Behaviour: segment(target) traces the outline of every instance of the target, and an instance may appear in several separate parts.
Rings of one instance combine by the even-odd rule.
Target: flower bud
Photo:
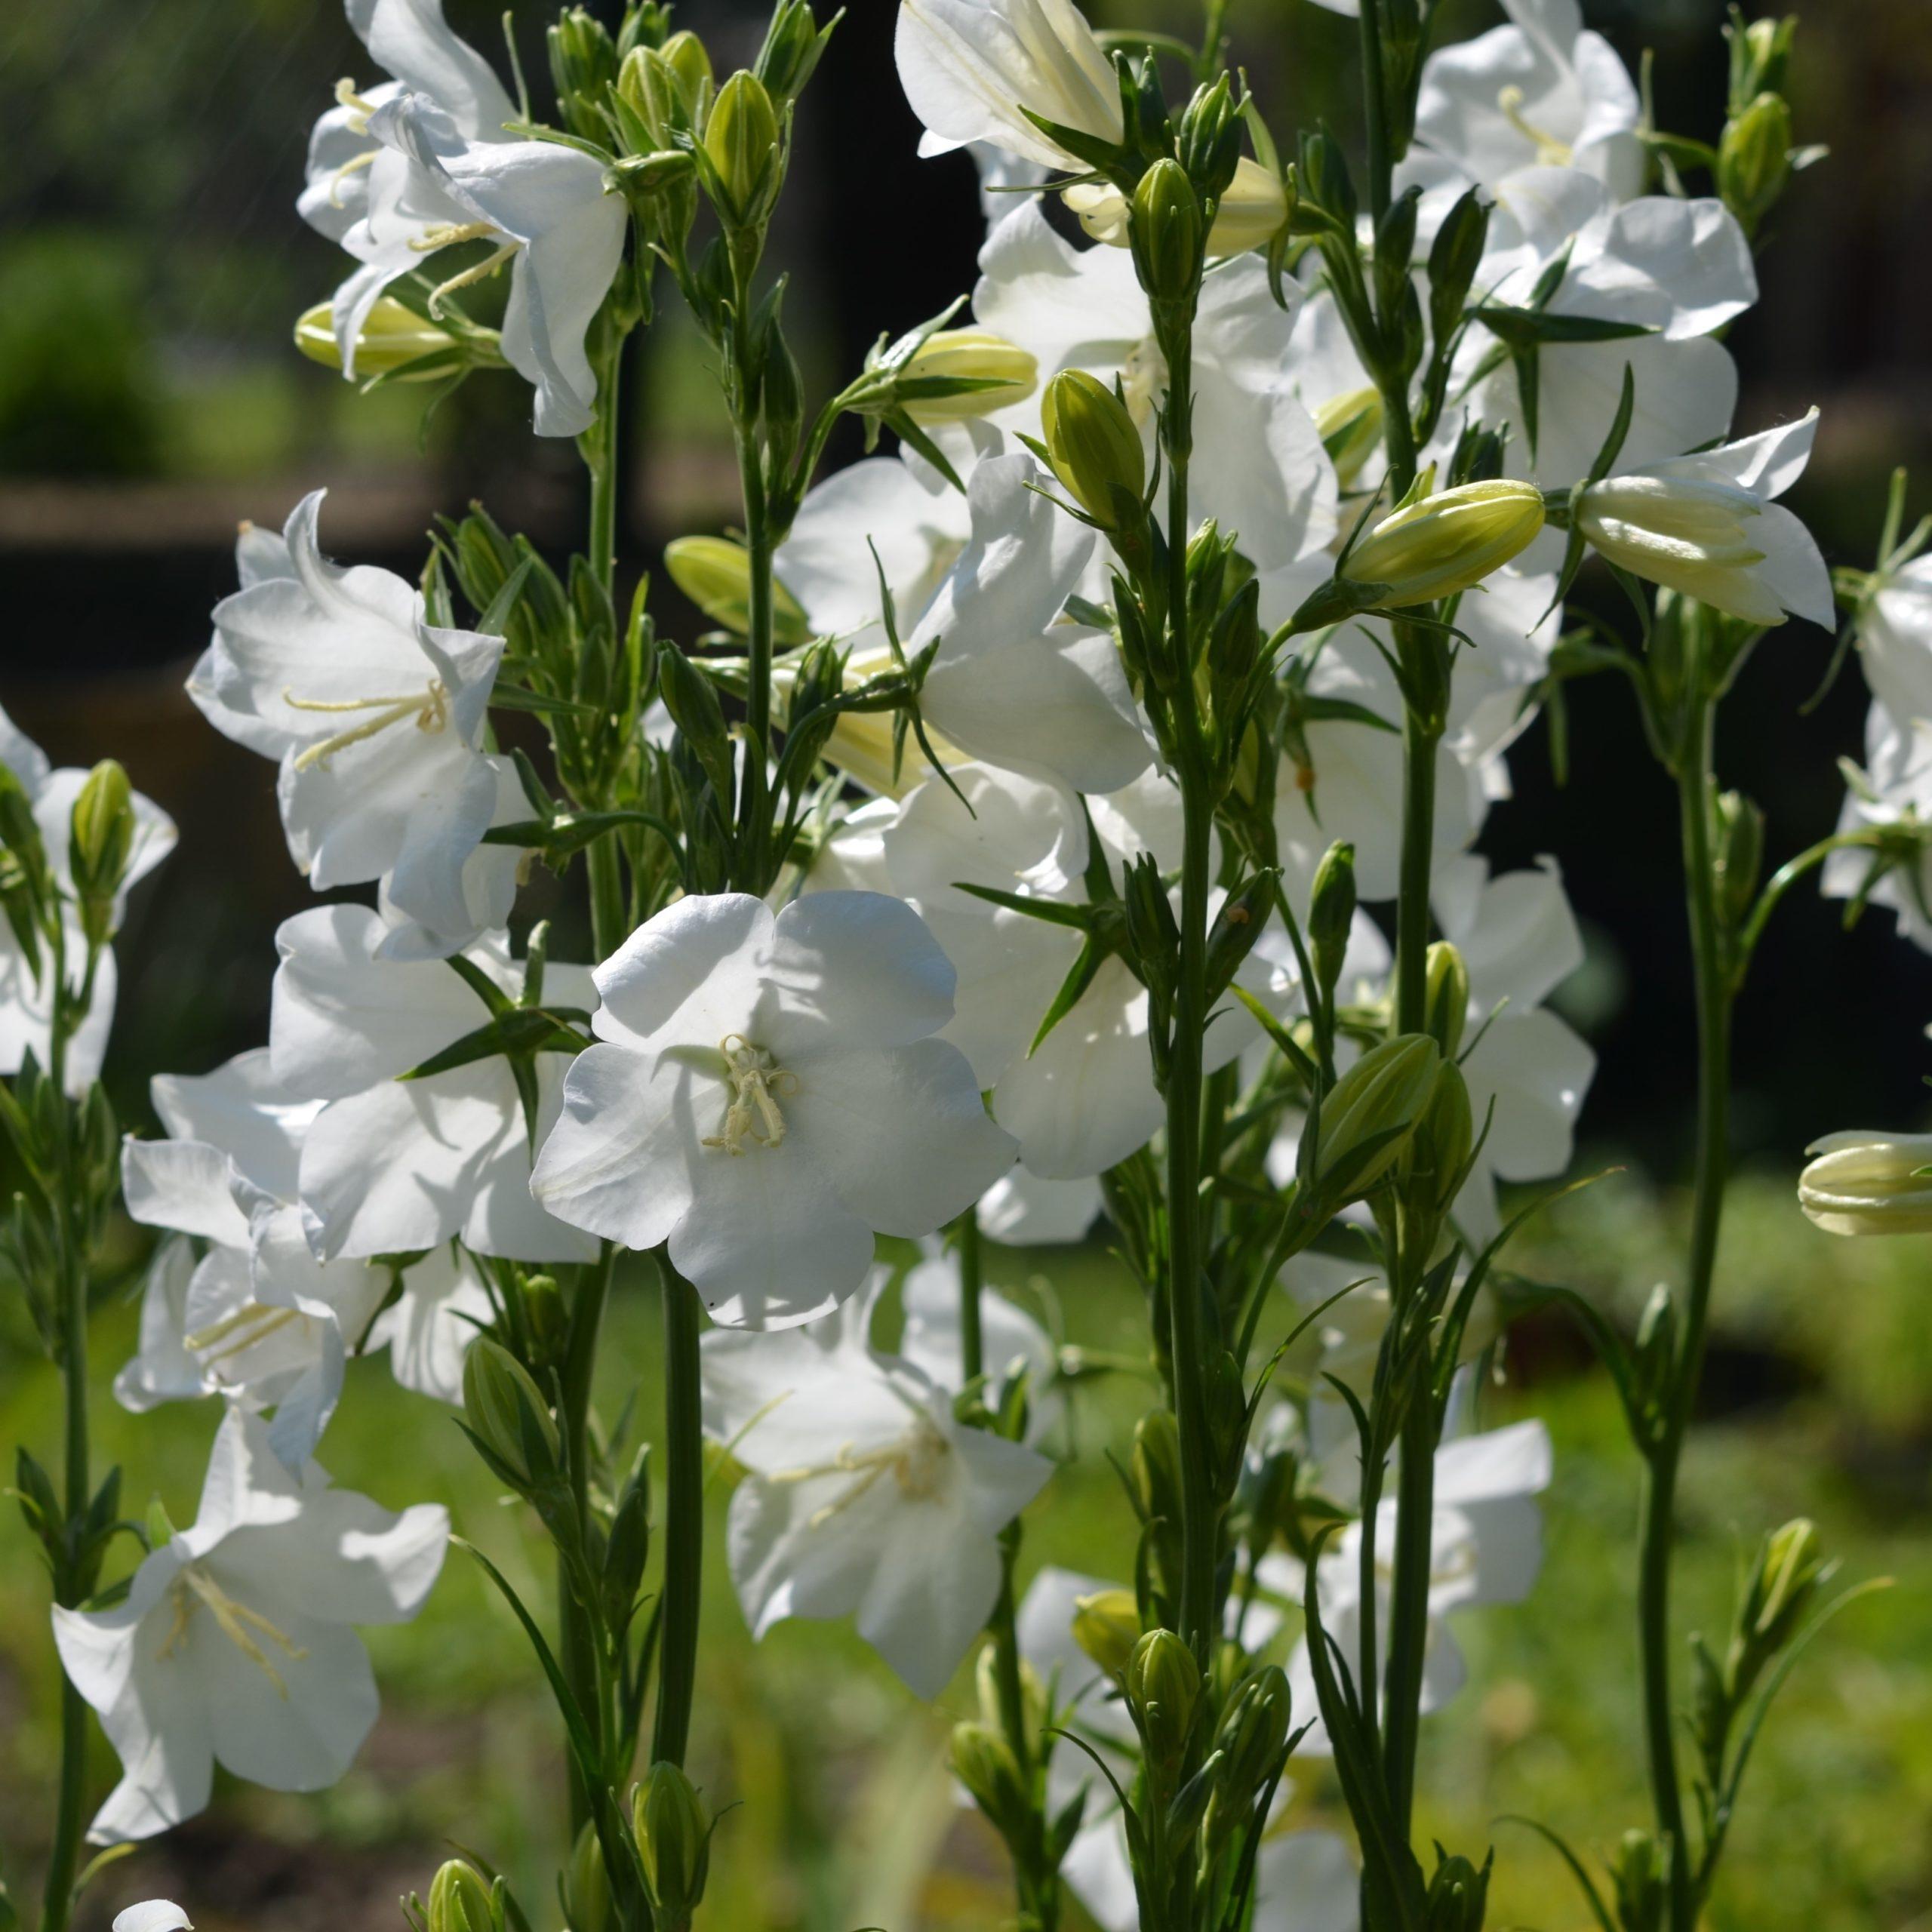
[[[1371,1049],[1342,1075],[1321,1103],[1318,1132],[1303,1134],[1302,1159],[1312,1168],[1306,1176],[1326,1204],[1331,1200],[1339,1205],[1361,1196],[1393,1166],[1433,1092],[1441,1060],[1435,1041],[1425,1034],[1400,1035]]]
[[[1438,1863],[1427,1894],[1426,1923],[1429,1932],[1481,1932],[1485,1911],[1489,1870],[1487,1862],[1480,1870],[1461,1854],[1444,1854],[1438,1846]]]
[[[1827,1232],[1846,1235],[1890,1235],[1932,1232],[1932,1136],[1848,1131],[1824,1137],[1806,1150],[1812,1157],[1798,1178],[1798,1203],[1807,1216]]]
[[[1113,1589],[1077,1598],[1071,1632],[1081,1651],[1109,1676],[1118,1676],[1124,1672],[1142,1634],[1138,1608],[1134,1593],[1124,1589]]]
[[[1608,478],[1584,489],[1571,503],[1574,526],[1607,561],[1718,609],[1747,617],[1757,616],[1762,598],[1740,598],[1750,567],[1764,561],[1766,552],[1753,539],[1752,525],[1763,513],[1763,500],[1749,488],[1715,478],[1637,473]]]
[[[1120,396],[1083,370],[1060,371],[1046,386],[1042,403],[1042,429],[1048,457],[1058,479],[1081,508],[1103,528],[1115,530],[1139,519],[1146,483],[1146,457],[1140,432]]]
[[[1220,198],[1229,187],[1238,164],[1243,122],[1234,101],[1229,78],[1224,72],[1211,85],[1198,85],[1179,119],[1176,144],[1180,164],[1201,196]]]
[[[1435,1039],[1445,1058],[1453,1060],[1460,1051],[1469,1002],[1469,980],[1467,968],[1458,949],[1448,942],[1435,942],[1429,947],[1426,957],[1424,1029]]]
[[[1308,927],[1310,964],[1324,998],[1332,992],[1340,979],[1351,939],[1357,903],[1354,845],[1346,841],[1331,843],[1317,867],[1312,888]]]
[[[899,372],[894,383],[894,397],[913,421],[924,426],[986,417],[1024,400],[1032,394],[1038,383],[1038,359],[1031,353],[987,330],[964,328],[937,331],[924,341]],[[948,390],[948,385],[962,382],[995,386]]]
[[[1752,231],[1779,200],[1789,178],[1793,126],[1789,105],[1780,94],[1766,92],[1758,94],[1740,113],[1727,122],[1720,140],[1716,176],[1719,195],[1747,232]]]
[[[1223,1758],[1222,1776],[1211,1803],[1207,1828],[1211,1842],[1244,1825],[1257,1796],[1278,1771],[1287,1752],[1292,1707],[1289,1681],[1280,1666],[1270,1665],[1251,1678],[1228,1706],[1215,1739],[1215,1749]]]
[[[660,1921],[681,1927],[688,1924],[691,1914],[703,1898],[708,1870],[710,1822],[696,1790],[683,1771],[674,1764],[662,1761],[653,1764],[632,1801],[633,1829],[651,1898],[661,1915]]]
[[[1171,1411],[1164,1408],[1151,1411],[1137,1424],[1131,1465],[1136,1499],[1143,1518],[1161,1518],[1176,1524],[1180,1521],[1181,1497],[1180,1460],[1177,1423]]]
[[[1541,492],[1530,482],[1499,480],[1468,485],[1424,497],[1385,518],[1350,552],[1345,563],[1349,580],[1357,585],[1380,586],[1374,601],[1396,609],[1440,600],[1470,589],[1521,552],[1540,533],[1545,518]]]
[[[358,378],[407,371],[409,365],[456,347],[457,340],[452,334],[420,316],[392,297],[382,297],[374,304],[355,342],[354,367]],[[293,333],[295,346],[305,358],[339,372],[344,365],[334,326],[333,302],[323,302],[309,308],[298,318]],[[417,374],[398,375],[397,380],[412,381],[436,380],[449,374],[447,361]]]
[[[808,0],[780,0],[755,63],[755,72],[777,103],[781,104],[797,99],[819,63],[829,29],[821,32]]]
[[[1200,202],[1184,169],[1176,161],[1164,159],[1155,162],[1143,176],[1132,196],[1129,239],[1141,285],[1156,305],[1184,303],[1192,299],[1201,273],[1204,245]]]
[[[1208,934],[1205,967],[1205,995],[1211,1004],[1225,992],[1264,930],[1274,906],[1280,874],[1272,868],[1253,875],[1227,897],[1215,915]]]
[[[1659,1932],[1663,1924],[1669,1890],[1669,1859],[1663,1841],[1648,1832],[1634,1828],[1625,1832],[1617,1855],[1611,1864],[1611,1875],[1617,1906],[1617,1922],[1623,1932]]]
[[[641,119],[657,148],[669,149],[676,134],[700,131],[712,85],[712,70],[703,45],[695,35],[685,30],[671,36],[660,48],[635,48],[625,57],[616,83],[620,96]]]
[[[1734,1702],[1745,1696],[1764,1663],[1789,1643],[1828,1571],[1816,1524],[1801,1518],[1787,1523],[1765,1537],[1747,1577],[1739,1605],[1727,1667],[1727,1689]]]
[[[612,1918],[611,1888],[601,1844],[593,1823],[587,1820],[579,1833],[564,1881],[564,1906],[571,1932],[608,1932]]]
[[[495,1922],[491,1900],[491,1887],[472,1864],[460,1858],[448,1860],[438,1869],[431,1884],[426,1916],[427,1932],[491,1932]]]
[[[506,1349],[488,1337],[479,1337],[472,1343],[465,1360],[463,1382],[465,1419],[472,1434],[502,1467],[503,1472],[523,1487],[532,1487],[555,1470],[561,1456],[561,1438],[543,1395],[528,1372]]]
[[[1765,826],[1764,812],[1752,801],[1736,791],[1722,792],[1715,801],[1716,842],[1715,864],[1719,900],[1730,924],[1740,925],[1749,915],[1755,900],[1763,860]]]
[[[1288,219],[1291,211],[1286,189],[1279,177],[1249,157],[1241,157],[1219,202],[1205,241],[1204,254],[1209,258],[1228,257],[1267,246]],[[1060,198],[1092,241],[1124,248],[1131,246],[1130,203],[1121,190],[1109,182],[1082,183],[1063,190]]]
[[[729,225],[754,225],[767,214],[774,196],[779,168],[780,128],[770,94],[757,76],[742,69],[729,78],[720,90],[706,127],[703,146],[715,168],[727,205],[720,208],[720,215]]]
[[[664,564],[675,586],[712,622],[740,636],[748,634],[750,627],[751,558],[745,546],[721,537],[691,537],[675,540],[664,549]],[[804,608],[781,583],[774,580],[771,598],[774,638],[782,646],[805,643],[811,632]]]
[[[69,862],[85,934],[91,945],[101,946],[112,935],[116,899],[128,869],[137,829],[130,783],[122,766],[112,759],[99,762],[90,773],[76,798],[70,819]]]
[[[1024,1829],[1033,1812],[1027,1783],[1008,1742],[995,1730],[983,1723],[962,1722],[954,1725],[950,1737],[950,1755],[954,1773],[990,1822],[1004,1834]]]
[[[1447,1059],[1438,1064],[1435,1081],[1404,1153],[1401,1167],[1404,1201],[1407,1211],[1432,1238],[1437,1222],[1450,1208],[1473,1143],[1473,1122],[1466,1084],[1459,1066]]]
[[[565,9],[547,31],[546,44],[553,85],[567,128],[581,137],[596,139],[607,133],[601,116],[602,105],[618,72],[617,48],[608,29],[580,5]]]
[[[1745,23],[1735,15],[1724,30],[1730,45],[1729,110],[1734,118],[1761,94],[1784,92],[1786,72],[1798,25],[1797,17],[1764,17]]]
[[[1383,424],[1383,406],[1380,391],[1371,386],[1334,396],[1314,411],[1314,420],[1341,485],[1352,484],[1381,441]]]
[[[1432,338],[1438,345],[1446,344],[1459,325],[1485,248],[1491,207],[1473,187],[1454,204],[1438,227],[1429,252],[1428,274],[1430,323]]]
[[[1189,1647],[1177,1634],[1163,1629],[1145,1633],[1135,1644],[1123,1675],[1124,1687],[1143,1728],[1151,1757],[1171,1770],[1180,1763],[1201,1697],[1201,1681],[1199,1668]]]

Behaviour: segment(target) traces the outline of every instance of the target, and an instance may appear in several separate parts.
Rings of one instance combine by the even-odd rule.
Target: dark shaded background
[[[368,78],[369,63],[327,0],[73,0],[61,7],[8,8],[0,54],[0,572],[8,616],[0,700],[62,762],[115,753],[182,823],[183,842],[129,933],[116,1084],[136,1107],[151,1069],[203,1067],[262,1036],[275,923],[306,900],[280,846],[269,767],[217,737],[180,697],[178,682],[232,575],[229,549],[238,518],[278,523],[304,490],[331,485],[324,533],[334,552],[414,573],[429,518],[476,495],[547,546],[569,547],[583,509],[573,452],[523,433],[527,392],[512,378],[472,381],[419,434],[420,392],[362,398],[288,349],[292,318],[333,287],[345,260],[293,214],[308,128],[339,73]],[[1924,0],[1838,0],[1804,20],[1792,87],[1800,137],[1833,152],[1793,186],[1763,259],[1764,303],[1735,331],[1747,430],[1822,404],[1818,455],[1795,501],[1834,562],[1869,563],[1891,467],[1924,464],[1932,426],[1927,253],[1932,246],[1932,41]],[[1685,1156],[1690,1015],[1676,876],[1675,800],[1644,750],[1626,694],[1597,683],[1572,693],[1569,784],[1555,786],[1540,726],[1515,753],[1518,796],[1494,814],[1484,844],[1500,863],[1558,854],[1593,953],[1571,1002],[1603,1055],[1587,1128],[1663,1173]],[[970,167],[960,158],[922,164],[891,65],[890,0],[855,0],[806,100],[786,216],[774,239],[810,378],[832,383],[878,334],[917,321],[970,286],[980,220]],[[1846,935],[1833,908],[1801,891],[1783,913],[1740,1016],[1738,1134],[1743,1152],[1789,1164],[1810,1134],[1855,1121],[1907,1124],[1921,1112],[1932,968],[1877,914]],[[1724,716],[1721,769],[1766,808],[1774,863],[1830,829],[1842,791],[1834,759],[1859,752],[1865,697],[1854,666],[1812,718],[1796,715],[1829,654],[1823,635],[1795,623],[1762,645]],[[669,536],[730,521],[734,475],[701,352],[667,307],[632,386],[623,548],[627,571],[646,568]],[[1229,27],[1278,133],[1322,112],[1350,133],[1353,27],[1304,0],[1234,0]],[[1659,120],[1671,130],[1715,137],[1725,83],[1715,0],[1628,0],[1586,9],[1630,60],[1653,47]],[[721,73],[755,50],[762,11],[748,0],[686,0],[678,20],[705,35]],[[492,6],[451,0],[450,16],[493,54],[500,45]],[[1192,29],[1191,8],[1123,3],[1102,15]],[[1444,0],[1449,38],[1493,22],[1488,0]],[[515,8],[526,69],[541,76],[543,9]],[[660,623],[687,618],[665,585]]]

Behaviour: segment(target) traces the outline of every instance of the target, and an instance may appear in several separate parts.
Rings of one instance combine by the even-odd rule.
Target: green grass
[[[1684,1470],[1679,1632],[1722,1627],[1737,1561],[1765,1527],[1801,1512],[1817,1518],[1849,1580],[1887,1574],[1898,1586],[1849,1611],[1801,1666],[1761,1747],[1710,1921],[1715,1932],[1906,1932],[1932,1913],[1932,1542],[1927,1538],[1932,1330],[1925,1317],[1926,1244],[1832,1242],[1801,1221],[1783,1182],[1750,1179],[1737,1186],[1721,1272],[1719,1375],[1774,1363],[1771,1395],[1700,1427]],[[102,1881],[94,1910],[160,1889],[183,1898],[204,1928],[391,1924],[395,1891],[426,1880],[448,1841],[474,1846],[503,1864],[539,1927],[555,1921],[547,1875],[559,1856],[560,1757],[535,1666],[473,1564],[457,1553],[417,1623],[371,1635],[386,1711],[358,1766],[337,1789],[311,1800],[223,1784],[206,1820],[139,1853]],[[845,1628],[792,1623],[752,1646],[718,1561],[709,1567],[696,1763],[712,1796],[734,1804],[717,1838],[708,1921],[718,1932],[989,1927],[1010,1910],[998,1845],[955,1807],[943,1759],[945,1728],[971,1695],[964,1678],[934,1709],[920,1707]],[[1472,1854],[1499,1847],[1490,1924],[1564,1932],[1586,1918],[1554,1854],[1500,1814],[1533,1814],[1593,1855],[1642,1818],[1630,1607],[1635,1472],[1605,1379],[1577,1361],[1561,1331],[1539,1327],[1515,1349],[1526,1378],[1495,1392],[1491,1420],[1542,1414],[1557,1443],[1544,1575],[1527,1604],[1463,1619],[1472,1683],[1426,1730],[1420,1830]],[[323,1454],[335,1476],[392,1505],[434,1498],[537,1604],[549,1596],[540,1546],[481,1471],[446,1411],[395,1389],[381,1363],[358,1363]],[[32,1863],[52,1762],[54,1705],[43,1582],[11,1512],[0,1521],[0,1814],[9,1856]],[[1568,1203],[1522,1263],[1629,1307],[1669,1272],[1681,1202],[1623,1176]],[[1129,1518],[1100,1449],[1122,1440],[1145,1395],[1131,1377],[1082,1395],[1082,1458],[1027,1518],[1026,1560],[1121,1574]],[[127,1417],[105,1392],[132,1343],[132,1309],[113,1307],[96,1322],[100,1457],[127,1469],[131,1512],[155,1491],[186,1521],[217,1417],[211,1404]],[[1132,1352],[1141,1331],[1138,1301],[1103,1257],[994,1252],[995,1278],[1028,1296],[1047,1272],[1072,1340]],[[23,1439],[49,1455],[58,1436],[52,1372],[16,1346],[0,1361],[0,1443]],[[656,1324],[648,1292],[633,1282],[618,1296],[605,1355],[607,1413],[641,1378],[648,1432]],[[1339,1817],[1330,1781],[1312,1764],[1300,1773],[1296,1802],[1310,1819]],[[103,1745],[94,1768],[103,1790],[114,1767]],[[725,1497],[712,1497],[716,1552]]]

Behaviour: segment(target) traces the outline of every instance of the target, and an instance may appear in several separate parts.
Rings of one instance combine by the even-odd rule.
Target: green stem
[[[608,835],[593,840],[586,849],[593,952],[599,963],[608,959],[629,935],[630,924],[625,902],[620,855],[617,840]]]
[[[1820,841],[1783,865],[1764,884],[1752,909],[1747,922],[1737,935],[1733,949],[1730,978],[1733,994],[1740,990],[1764,929],[1789,888],[1839,851],[1871,849],[1878,844],[1879,834],[1868,829],[1832,835]]]
[[[595,422],[580,440],[580,450],[589,469],[591,493],[588,561],[592,572],[607,590],[611,587],[614,577],[620,439],[620,380],[624,337],[620,335],[599,359],[598,405]]]
[[[1359,0],[1359,39],[1370,188],[1370,213],[1377,224],[1389,208],[1392,191],[1392,159],[1387,135],[1380,32],[1380,0]]]
[[[683,1765],[687,1752],[695,1686],[704,1543],[704,1478],[697,1292],[660,1254],[667,1452],[665,1489],[664,1552],[657,1696],[651,1752],[651,1760]]]
[[[559,1378],[558,1425],[567,1457],[571,1489],[578,1520],[587,1524],[590,1518],[589,1424],[598,1346],[614,1269],[616,1248],[606,1242],[598,1260],[583,1268],[573,1303]],[[602,1758],[611,1741],[602,1734],[607,1703],[598,1635],[589,1609],[577,1600],[560,1552],[558,1565],[559,1661],[577,1703],[589,1723]],[[569,1766],[570,1817],[574,1835],[592,1817],[594,1798],[573,1757]]]
[[[983,1265],[980,1235],[975,1204],[955,1222],[961,1281],[960,1316],[962,1386],[971,1383],[984,1374],[983,1337],[981,1306]]]
[[[1397,1476],[1395,1565],[1391,1589],[1385,1694],[1385,1774],[1398,1826],[1406,1837],[1412,1807],[1423,1669],[1427,1644],[1428,1599],[1432,1563],[1433,1492],[1438,1420],[1425,1352],[1410,1387],[1404,1391]],[[1425,1026],[1438,728],[1411,706],[1404,711],[1403,826],[1397,913],[1395,1031],[1418,1032]],[[1430,1257],[1404,1254],[1397,1258],[1398,1271],[1414,1279],[1392,1282],[1397,1322],[1402,1323]],[[1398,648],[1412,661],[1435,647],[1428,638],[1413,636],[1398,640]],[[1372,1546],[1377,1526],[1365,1518],[1362,1534]]]
[[[1715,703],[1707,697],[1699,700],[1684,731],[1677,773],[1699,1037],[1698,1114],[1693,1217],[1681,1327],[1663,1429],[1648,1451],[1641,1506],[1638,1611],[1643,1712],[1657,1829],[1669,1837],[1672,1932],[1692,1932],[1695,1913],[1675,1744],[1672,1685],[1669,1611],[1675,1496],[1681,1454],[1701,1375],[1727,1179],[1730,1039],[1733,987],[1719,912],[1710,819]]]

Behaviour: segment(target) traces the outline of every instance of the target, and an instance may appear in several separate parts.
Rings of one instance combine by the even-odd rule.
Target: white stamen
[[[297,1646],[267,1617],[232,1598],[199,1565],[190,1565],[182,1572],[174,1586],[172,1625],[158,1654],[162,1660],[169,1659],[182,1644],[198,1606],[206,1604],[222,1633],[263,1672],[285,1702],[288,1696],[286,1682],[257,1638],[268,1638],[290,1661],[303,1661],[309,1654],[305,1648]]]
[[[318,764],[325,768],[336,752],[375,737],[390,727],[413,717],[417,730],[426,733],[440,732],[449,722],[449,692],[441,678],[430,680],[421,694],[334,700],[300,698],[289,688],[281,693],[283,702],[294,710],[336,715],[369,710],[376,715],[305,749],[294,760],[294,769],[300,773]]]
[[[813,1513],[807,1527],[817,1528],[861,1499],[889,1472],[906,1500],[922,1501],[932,1498],[940,1488],[945,1458],[951,1453],[950,1444],[928,1416],[916,1412],[906,1434],[875,1448],[861,1451],[849,1443],[841,1447],[830,1463],[778,1472],[766,1478],[771,1482],[792,1483],[829,1476],[848,1475],[854,1478],[836,1497]]]
[[[798,1091],[796,1077],[775,1064],[771,1056],[736,1033],[727,1035],[719,1044],[731,1093],[721,1132],[700,1141],[706,1148],[721,1149],[734,1157],[746,1153],[747,1140],[769,1149],[778,1147],[786,1137],[786,1124],[776,1100]]]
[[[1515,129],[1536,146],[1536,163],[1543,166],[1564,167],[1571,165],[1574,157],[1572,146],[1553,134],[1530,123],[1522,115],[1526,97],[1521,87],[1512,84],[1500,89],[1497,97],[1497,109]]]

